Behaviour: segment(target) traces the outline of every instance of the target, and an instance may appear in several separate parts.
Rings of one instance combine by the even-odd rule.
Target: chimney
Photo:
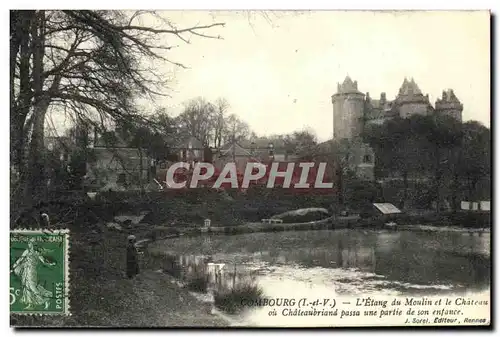
[[[93,131],[93,138],[89,143],[89,147],[93,148],[97,143],[98,141],[98,135],[97,126],[94,126]]]
[[[382,104],[386,102],[386,93],[384,92],[382,92],[380,98],[380,100],[381,104]]]

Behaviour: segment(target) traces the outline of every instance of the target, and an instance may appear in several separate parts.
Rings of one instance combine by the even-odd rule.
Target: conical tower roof
[[[364,94],[359,91],[357,81],[353,81],[349,75],[347,75],[342,84],[338,84],[337,87],[337,93],[358,93],[364,95]]]
[[[412,77],[409,82],[406,77],[405,77],[401,87],[400,87],[399,91],[399,95],[409,96],[418,95],[422,95],[422,93],[420,89]]]

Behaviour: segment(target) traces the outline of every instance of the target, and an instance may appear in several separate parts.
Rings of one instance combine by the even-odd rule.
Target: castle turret
[[[437,99],[435,105],[435,110],[436,114],[441,115],[447,115],[457,119],[458,121],[462,122],[462,116],[463,106],[454,93],[452,89],[449,89],[442,92],[442,97]]]
[[[395,103],[399,112],[400,117],[405,118],[409,117],[414,114],[427,115],[432,112],[433,109],[429,101],[428,95],[424,96],[418,86],[415,82],[413,78],[409,81],[405,78],[402,85],[396,98]]]
[[[387,101],[386,97],[386,93],[384,92],[382,92],[380,96],[380,104],[381,106],[385,105],[385,104]]]
[[[363,129],[363,115],[364,113],[365,95],[358,90],[357,81],[353,81],[348,75],[342,84],[337,84],[337,92],[332,97],[334,119],[333,123],[334,139],[341,139],[345,138],[350,139],[355,138],[360,136]]]

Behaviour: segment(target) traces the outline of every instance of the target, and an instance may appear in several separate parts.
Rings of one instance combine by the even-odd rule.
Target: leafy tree
[[[431,146],[431,154],[433,158],[433,164],[435,191],[436,208],[438,212],[440,211],[441,199],[441,188],[443,181],[443,176],[447,173],[445,172],[452,173],[454,168],[452,160],[453,154],[461,149],[462,135],[461,124],[452,117],[444,116],[440,116],[433,119],[426,131],[422,130],[427,137],[427,141]]]
[[[474,200],[474,191],[475,191],[478,183],[482,178],[491,176],[491,134],[489,129],[477,122],[471,121],[473,122],[468,122],[463,125],[463,146],[458,158],[457,176],[465,180],[467,184],[468,200]]]
[[[474,190],[479,180],[489,173],[489,130],[474,121],[463,124],[448,116],[422,116],[416,115],[406,119],[397,118],[393,120],[386,121],[383,125],[370,127],[365,130],[364,138],[374,149],[376,156],[376,172],[378,177],[391,176],[398,176],[403,178],[404,186],[404,194],[400,207],[408,197],[409,177],[418,178],[432,178],[433,190],[433,198],[436,203],[436,207],[439,211],[442,195],[442,187],[450,184],[452,204],[455,210],[458,206],[457,193],[460,188],[462,179],[467,179],[469,183],[469,194]]]
[[[287,142],[293,149],[293,151],[301,157],[307,160],[313,160],[315,150],[317,146],[317,138],[315,134],[312,130],[305,129],[300,131],[296,131],[290,136],[292,137],[287,137]]]

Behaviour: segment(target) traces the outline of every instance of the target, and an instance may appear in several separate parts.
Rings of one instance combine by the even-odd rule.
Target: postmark
[[[11,230],[10,235],[10,313],[25,315],[70,315],[69,308],[69,230]]]

